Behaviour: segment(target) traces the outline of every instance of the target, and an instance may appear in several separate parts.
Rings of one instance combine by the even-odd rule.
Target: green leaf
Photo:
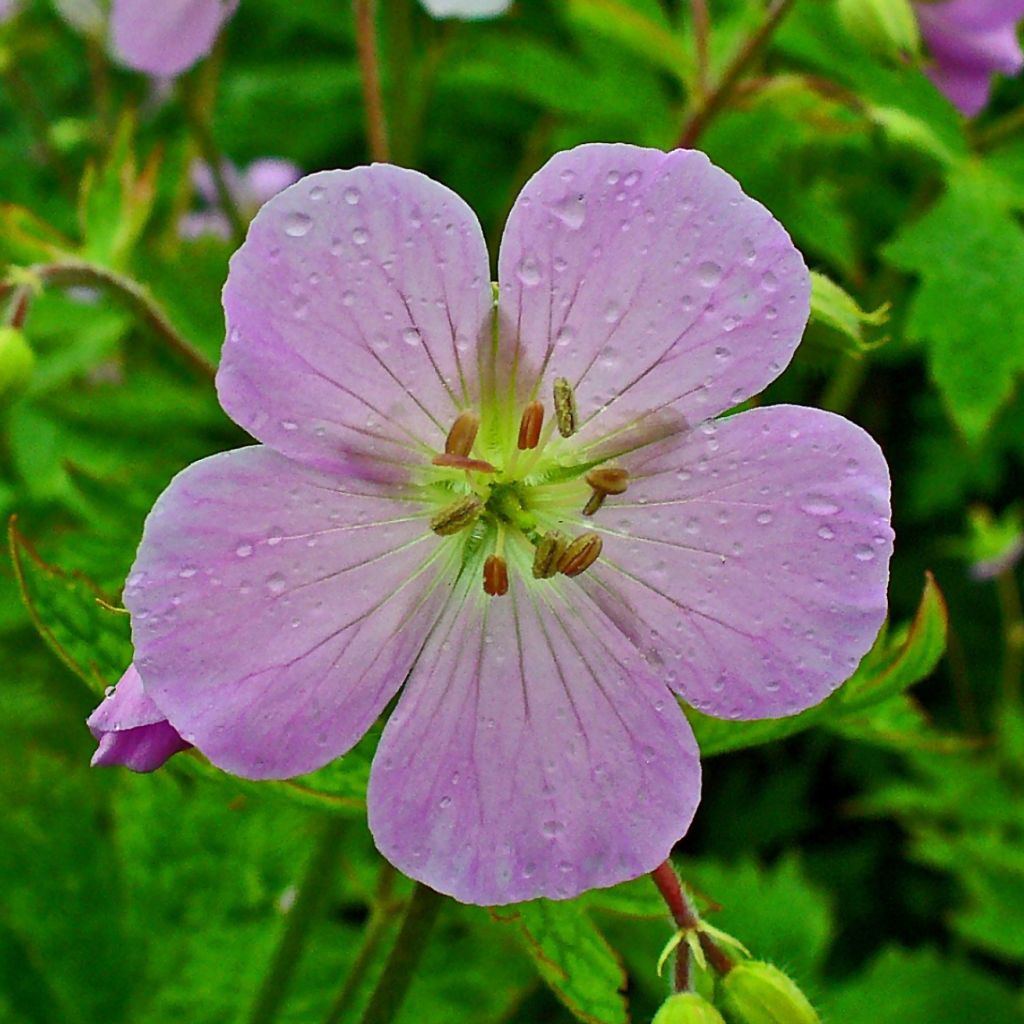
[[[516,925],[529,953],[542,977],[568,1009],[580,1020],[592,1024],[627,1024],[626,977],[621,961],[594,924],[579,901],[551,901],[542,899],[491,912],[498,919]]]
[[[1000,191],[990,187],[988,177],[976,167],[966,167],[949,178],[945,195],[917,221],[902,229],[882,253],[895,266],[918,275],[920,282],[914,295],[906,325],[907,335],[925,342],[930,370],[952,418],[970,442],[982,439],[1001,406],[1009,399],[1024,365],[1024,305],[1020,301],[1020,284],[1024,277],[1024,234]]]
[[[128,616],[113,609],[108,600],[87,577],[76,573],[68,574],[42,560],[18,529],[13,516],[9,524],[9,546],[22,595],[37,631],[62,662],[99,695],[117,680],[131,661]]]
[[[872,649],[865,655],[853,676],[835,693],[824,702],[798,715],[787,718],[740,722],[727,721],[708,717],[690,708],[685,709],[704,757],[783,739],[818,724],[839,728],[850,715],[863,718],[862,711],[896,697],[931,673],[944,650],[947,624],[947,611],[940,591],[931,574],[927,574],[923,594],[913,621],[890,635],[884,627]]]
[[[888,320],[888,306],[883,306],[873,312],[865,312],[848,292],[825,275],[811,271],[811,313],[806,342],[817,343],[827,347],[858,356],[876,346],[865,339],[864,326],[879,327]]]

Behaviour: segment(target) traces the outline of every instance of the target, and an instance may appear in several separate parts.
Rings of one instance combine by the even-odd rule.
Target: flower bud
[[[802,992],[790,978],[775,966],[764,962],[746,961],[738,964],[724,976],[720,984],[723,1009],[736,1024],[820,1024],[820,1018]]]
[[[909,0],[838,0],[838,14],[845,30],[865,47],[880,57],[890,60],[918,56],[920,48],[920,38],[917,20]]]
[[[8,400],[24,389],[31,378],[35,360],[35,356],[22,331],[12,327],[0,327],[0,397]]]
[[[651,1024],[725,1024],[724,1019],[711,1003],[697,993],[687,992],[671,996],[661,1007]]]

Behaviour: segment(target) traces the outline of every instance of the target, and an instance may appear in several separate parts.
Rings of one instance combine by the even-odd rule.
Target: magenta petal
[[[400,477],[407,465],[424,463],[440,446],[455,417],[474,392],[478,341],[490,335],[492,301],[486,248],[476,216],[458,196],[419,173],[386,165],[314,174],[271,199],[254,219],[246,242],[233,258],[223,297],[229,329],[217,381],[221,403],[234,419],[260,440],[284,454],[321,469]]]
[[[403,872],[463,902],[498,905],[540,897],[563,898],[639,876],[660,864],[689,826],[699,798],[700,768],[693,735],[675,700],[638,657],[633,647],[575,585],[564,577],[539,584],[520,575],[505,598],[485,598],[476,572],[466,573],[424,651],[383,734],[373,766],[369,789],[369,823],[379,850]]]
[[[714,716],[745,719],[790,715],[817,703],[849,677],[873,641],[885,616],[888,566],[892,548],[888,472],[881,450],[863,430],[839,416],[809,408],[778,406],[752,410],[698,429],[682,441],[638,454],[629,491],[594,517],[594,528],[605,534],[603,557],[581,580],[584,587],[606,606],[672,686],[693,706]]]
[[[254,447],[213,456],[189,467],[173,480],[149,516],[123,599],[132,614],[136,661],[149,694],[185,737],[223,769],[250,778],[285,777],[313,770],[346,751],[359,739],[401,684],[444,600],[454,568],[438,559],[437,539],[420,504],[395,489],[330,477],[293,463],[267,448]]]
[[[809,313],[809,277],[802,259],[783,228],[762,205],[744,195],[736,181],[697,151],[664,152],[625,145],[591,144],[555,156],[527,183],[510,214],[499,256],[503,336],[509,365],[516,355],[527,370],[520,376],[520,391],[549,367],[576,384],[578,405],[593,437],[620,428],[652,409],[666,409],[683,422],[698,423],[756,393],[779,374],[797,347]]]
[[[143,691],[141,679],[133,663],[127,670],[117,685],[89,717],[87,723],[99,745],[91,761],[93,766],[123,765],[137,772],[150,772],[160,767],[174,754],[189,747],[155,704]]]
[[[120,60],[129,67],[156,76],[175,76],[188,69],[198,60],[209,53],[223,24],[235,11],[239,0],[113,0],[111,11],[111,29],[113,48]]]

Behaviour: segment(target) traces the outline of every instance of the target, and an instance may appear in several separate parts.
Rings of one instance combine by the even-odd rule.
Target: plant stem
[[[1002,690],[1005,703],[1008,708],[1014,708],[1019,705],[1021,697],[1021,677],[1024,670],[1024,614],[1014,566],[1002,570],[996,578],[996,584],[1002,621],[1004,646],[1003,657]]]
[[[714,942],[707,934],[699,929],[700,919],[683,889],[671,861],[667,860],[651,873],[651,877],[661,894],[678,929],[686,932],[695,931],[707,961],[717,973],[724,976],[735,966],[732,961]],[[681,972],[677,961],[688,956],[688,951],[681,943],[677,950],[676,976],[677,992],[685,989],[677,987],[682,976],[685,988],[688,984],[688,970]]]
[[[327,818],[301,881],[293,904],[288,913],[279,942],[248,1018],[249,1024],[270,1024],[276,1017],[286,997],[288,988],[300,960],[311,927],[316,919],[330,888],[330,879],[338,860],[346,823],[342,818],[333,815]]]
[[[374,962],[378,951],[390,927],[400,904],[393,899],[392,890],[397,871],[386,861],[382,866],[373,900],[371,913],[361,947],[344,982],[324,1020],[324,1024],[345,1024],[368,970]]]
[[[368,147],[372,160],[386,163],[390,157],[387,123],[382,94],[376,27],[376,0],[353,0],[356,40],[362,83]]]
[[[209,121],[209,116],[193,75],[188,75],[181,80],[181,95],[186,118],[192,135],[204,162],[209,169],[217,195],[218,202],[231,227],[234,244],[240,245],[244,242],[248,225],[239,208],[235,197],[232,193],[225,175],[226,161],[213,136]]]
[[[410,901],[398,936],[361,1020],[361,1024],[391,1024],[405,998],[415,970],[425,950],[427,937],[436,919],[444,898],[438,893],[421,883],[417,883]]]
[[[851,407],[863,382],[867,369],[867,360],[844,352],[822,396],[821,407],[828,411],[843,414],[847,413]]]
[[[721,111],[731,97],[741,77],[766,46],[774,32],[793,5],[794,0],[773,0],[762,23],[747,39],[735,54],[725,69],[717,85],[699,101],[683,128],[678,144],[678,148],[692,148],[716,115]]]
[[[205,378],[214,379],[217,367],[209,358],[178,332],[163,310],[145,288],[130,278],[104,267],[79,260],[69,260],[50,264],[35,265],[24,271],[26,278],[61,287],[76,286],[98,287],[110,293],[139,318],[150,331]]]
[[[697,96],[702,100],[706,97],[710,84],[710,70],[709,47],[711,26],[707,0],[690,0],[691,11],[694,28],[697,71],[696,82]]]

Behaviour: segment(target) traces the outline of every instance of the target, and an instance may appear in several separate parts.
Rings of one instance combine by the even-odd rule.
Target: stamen
[[[587,533],[575,538],[565,551],[558,566],[558,571],[569,577],[574,577],[582,573],[594,563],[599,556],[602,548],[602,539],[595,533]]]
[[[485,592],[491,596],[501,596],[507,594],[509,587],[507,564],[503,557],[493,553],[485,561],[483,569],[483,584]]]
[[[456,419],[447,436],[445,444],[445,453],[450,455],[469,456],[476,438],[480,423],[479,415],[468,410],[461,413]]]
[[[582,510],[583,516],[593,516],[602,506],[606,497],[606,493],[595,489]]]
[[[553,530],[544,534],[536,545],[532,569],[533,578],[542,579],[552,578],[559,570],[559,566],[568,546],[568,540],[560,531]]]
[[[553,385],[554,404],[557,426],[562,437],[567,438],[573,435],[577,428],[577,413],[574,389],[568,380],[562,376],[554,380]]]
[[[596,491],[600,492],[604,495],[618,495],[624,493],[627,489],[629,481],[629,474],[627,470],[616,467],[595,468],[585,475],[586,482]]]
[[[526,406],[523,412],[519,429],[518,442],[517,446],[520,451],[536,449],[539,442],[544,419],[544,406],[538,401],[533,401]]]
[[[441,536],[448,536],[459,532],[474,523],[484,509],[484,503],[474,495],[468,495],[459,499],[436,514],[430,519],[430,529]]]
[[[447,468],[463,469],[469,471],[492,473],[496,472],[496,468],[491,463],[484,460],[471,458],[463,455],[453,454],[441,454],[433,457],[431,461],[434,465]]]

